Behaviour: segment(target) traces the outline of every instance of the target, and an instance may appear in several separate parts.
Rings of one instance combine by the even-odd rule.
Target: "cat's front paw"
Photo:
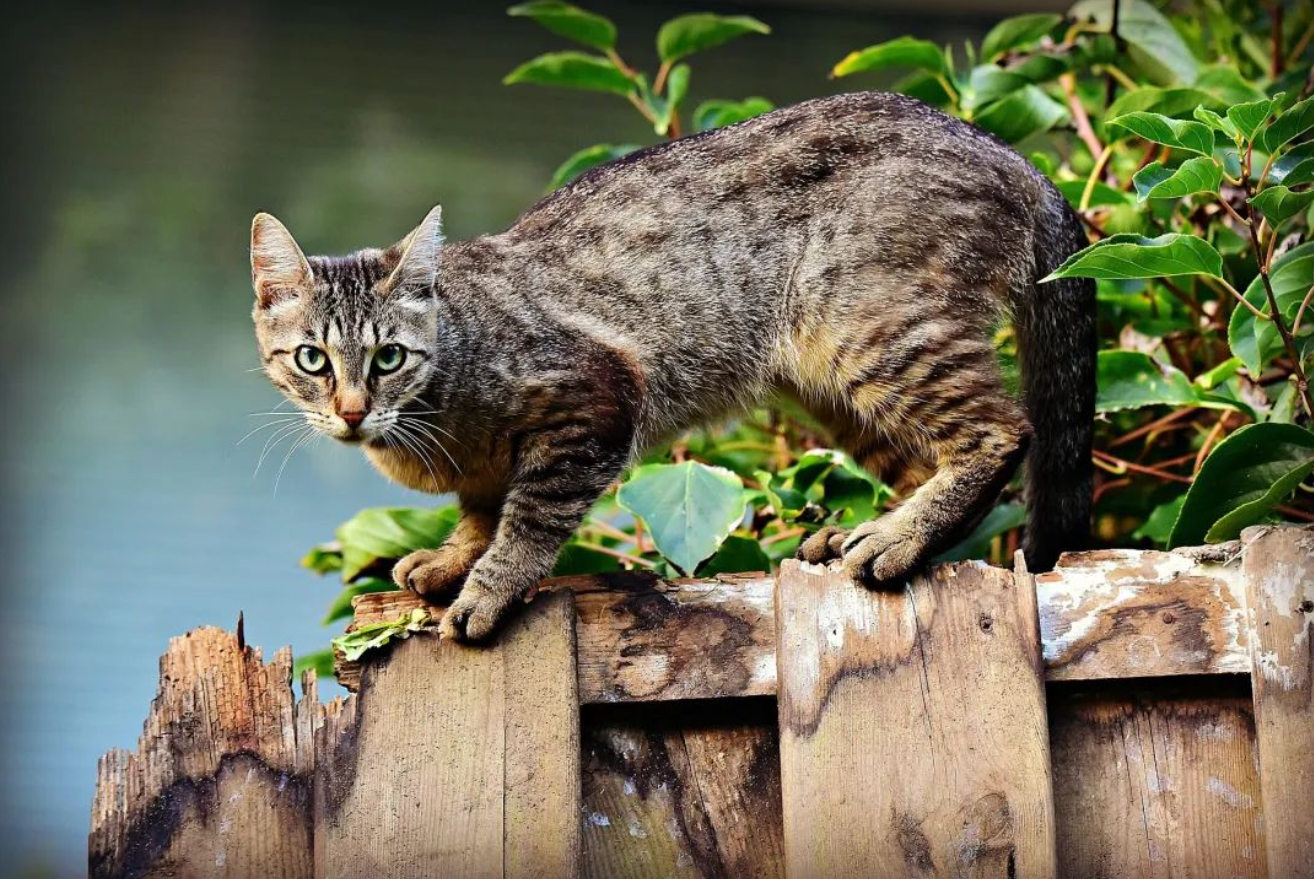
[[[873,588],[896,586],[923,563],[926,555],[926,542],[904,523],[898,522],[893,516],[864,523],[844,537],[840,547],[843,567],[852,579]]]
[[[468,573],[471,566],[465,554],[453,552],[447,546],[434,550],[416,550],[400,560],[393,568],[393,580],[401,588],[409,590],[426,599],[435,600],[450,594],[460,587]]]
[[[841,546],[849,532],[844,529],[834,526],[825,526],[810,536],[800,544],[795,554],[797,559],[814,564],[823,564],[841,557]]]
[[[511,603],[509,598],[492,592],[473,583],[469,583],[462,590],[455,602],[449,607],[440,624],[440,633],[442,637],[466,643],[473,643],[486,640],[492,635],[507,613]]]

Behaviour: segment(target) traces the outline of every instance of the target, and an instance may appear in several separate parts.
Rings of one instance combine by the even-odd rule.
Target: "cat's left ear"
[[[390,250],[399,254],[399,261],[384,285],[386,292],[418,297],[427,296],[436,281],[443,241],[441,206],[435,206],[415,229]]]
[[[270,214],[258,213],[253,220],[251,235],[251,257],[252,279],[257,299],[257,307],[263,310],[293,299],[313,289],[312,271],[303,253],[293,237],[283,224]]]

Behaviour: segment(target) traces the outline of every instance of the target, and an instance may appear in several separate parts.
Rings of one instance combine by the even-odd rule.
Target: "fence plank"
[[[903,592],[874,592],[851,584],[840,571],[788,562],[780,572],[777,589],[779,710],[786,874],[792,879],[892,876],[1051,877],[1055,876],[1053,811],[1043,681],[1035,593],[1030,578],[971,564],[946,565],[912,581]]]
[[[1169,694],[1142,681],[1134,691],[1120,685],[1087,692],[1065,688],[1050,693],[1050,711],[1060,876],[1091,879],[1266,879],[1266,871],[1249,699],[1243,688],[1225,687],[1221,678],[1192,685],[1178,681]]]
[[[772,879],[783,875],[778,752],[773,705],[763,699],[736,703],[732,713],[713,703],[647,708],[600,708],[586,713],[584,723],[585,876],[591,879],[723,879]]]
[[[314,766],[313,731],[337,705],[321,708],[312,682],[302,703],[295,704],[290,686],[292,656],[286,648],[277,652],[268,666],[263,664],[260,651],[245,647],[239,635],[204,627],[172,640],[160,663],[160,685],[135,753],[113,750],[100,760],[89,844],[90,875],[96,879],[115,877],[270,877],[274,879],[310,879],[312,872],[311,815],[311,774]]]
[[[490,647],[473,649],[422,635],[410,638],[386,655],[366,664],[351,720],[324,733],[316,789],[316,875],[336,879],[417,879],[438,876],[466,879],[574,876],[579,848],[579,763],[577,697],[568,682],[574,679],[573,609],[566,593],[534,601]]]
[[[1244,533],[1244,569],[1253,616],[1250,642],[1252,658],[1252,687],[1260,764],[1259,770],[1266,821],[1266,844],[1271,875],[1285,879],[1311,879],[1314,875],[1314,531],[1287,528],[1255,528]]]
[[[1061,681],[1200,674],[1248,673],[1251,660],[1244,640],[1245,592],[1237,566],[1224,564],[1226,548],[1210,548],[1218,561],[1201,560],[1195,551],[1105,550],[1065,555],[1057,569],[1036,578],[1047,681]],[[578,658],[580,704],[765,696],[777,693],[773,580],[760,575],[725,575],[703,580],[663,580],[649,574],[631,572],[590,577],[569,577],[545,581],[541,591],[569,590],[575,593],[578,622]],[[355,625],[396,618],[425,603],[412,592],[371,593],[355,599]],[[338,678],[349,689],[357,688],[359,664],[339,662]]]

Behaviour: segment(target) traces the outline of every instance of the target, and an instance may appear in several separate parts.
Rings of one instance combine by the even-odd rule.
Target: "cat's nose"
[[[349,427],[354,429],[362,423],[367,413],[364,411],[340,411],[338,414]]]

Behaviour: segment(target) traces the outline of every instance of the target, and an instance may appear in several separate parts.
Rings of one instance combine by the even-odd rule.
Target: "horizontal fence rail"
[[[1240,542],[1178,552],[1102,551],[1066,555],[1057,570],[1035,576],[969,563],[939,566],[895,592],[869,592],[824,567],[787,563],[775,579],[750,574],[676,582],[635,574],[550,580],[490,647],[471,649],[422,633],[338,669],[353,695],[321,705],[312,674],[295,700],[287,649],[265,661],[237,635],[207,627],[172,640],[161,662],[161,684],[135,752],[113,750],[100,760],[89,842],[92,877],[791,877],[1233,877],[1314,879],[1314,531],[1283,527],[1249,529]],[[400,616],[419,604],[407,593],[375,593],[357,598],[354,626]]]

